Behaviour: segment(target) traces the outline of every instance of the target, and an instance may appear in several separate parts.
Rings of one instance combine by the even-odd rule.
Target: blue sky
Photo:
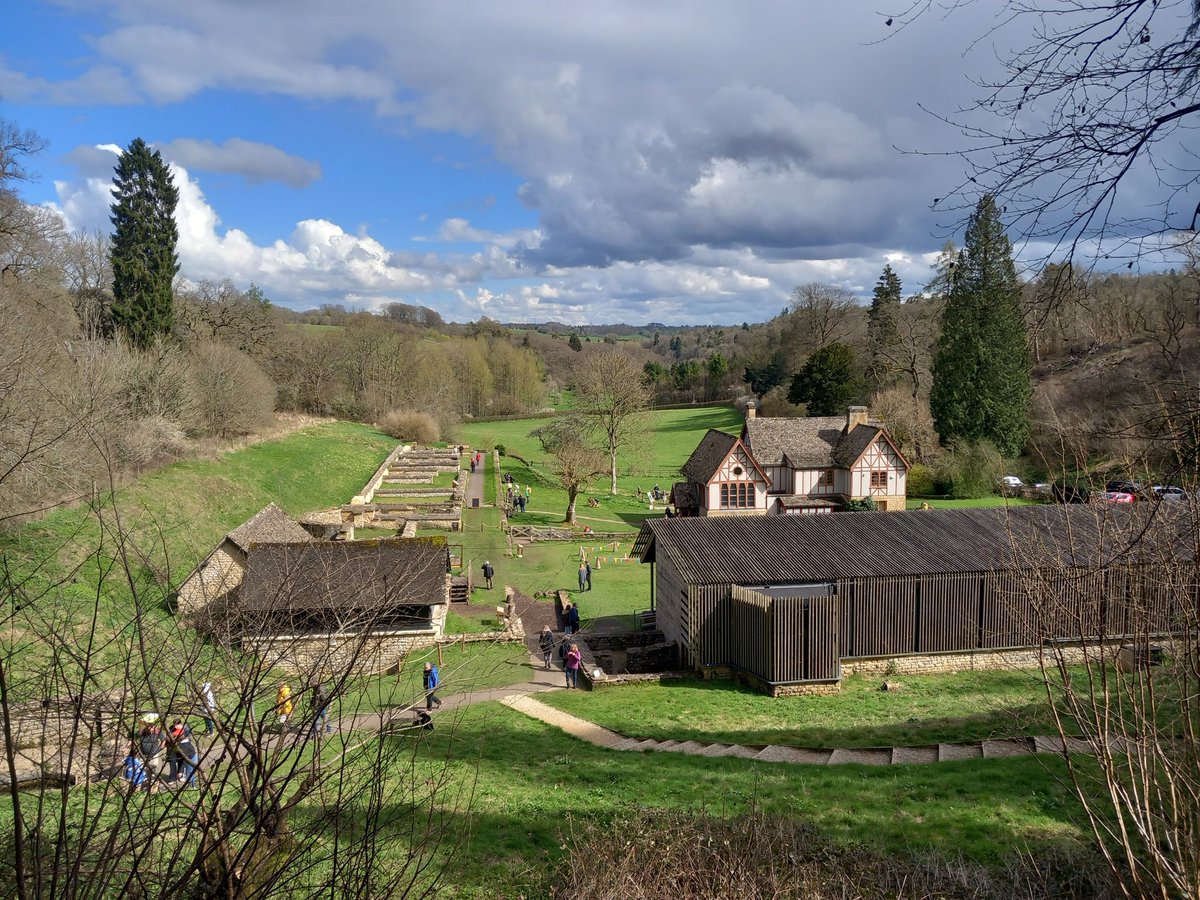
[[[603,4],[326,2],[318,0],[69,0],[35,3],[17,0],[0,45],[0,115],[47,138],[50,147],[28,166],[41,177],[21,190],[30,202],[53,204],[73,228],[107,228],[107,191],[116,148],[139,136],[163,150],[180,184],[181,269],[188,278],[256,282],[274,301],[299,309],[332,302],[370,309],[394,300],[433,306],[450,320],[717,323],[764,320],[777,313],[796,284],[823,280],[866,295],[887,262],[914,292],[929,276],[929,263],[956,223],[929,209],[960,174],[954,158],[911,155],[897,149],[950,149],[956,134],[917,106],[950,111],[972,98],[970,82],[991,54],[962,52],[990,23],[982,4],[968,4],[952,17],[928,16],[888,41],[878,10],[856,1],[643,3],[614,0]]]

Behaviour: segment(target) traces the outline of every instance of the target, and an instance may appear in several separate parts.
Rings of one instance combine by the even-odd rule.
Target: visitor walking
[[[587,566],[586,561],[581,561],[578,571],[578,589],[580,592],[584,591],[587,581]]]
[[[494,568],[488,560],[485,561],[482,567],[482,572],[485,579],[487,589],[493,589]]]
[[[286,682],[279,682],[276,698],[275,711],[281,730],[286,730],[288,722],[292,714],[294,707],[292,697],[292,691]]]
[[[194,786],[199,759],[198,751],[194,742],[191,729],[180,720],[176,720],[171,731],[173,762],[173,768],[178,772],[178,780],[183,782],[185,787]]]
[[[205,681],[200,688],[201,700],[204,711],[204,720],[206,729],[205,734],[212,735],[215,731],[215,720],[217,716],[217,705],[212,685],[210,681]]]
[[[163,734],[158,722],[158,713],[147,713],[141,718],[142,726],[138,738],[138,749],[145,771],[145,785],[148,792],[152,793],[156,791],[167,756]]]
[[[578,684],[578,674],[581,664],[581,653],[577,644],[572,643],[565,657],[564,671],[567,688],[577,688]]]
[[[577,604],[571,603],[566,615],[567,625],[565,631],[568,633],[578,633],[580,626],[580,614]]]
[[[443,702],[435,696],[434,692],[440,683],[440,677],[438,668],[431,663],[426,662],[424,666],[423,681],[423,687],[426,692],[426,709],[430,710],[436,707],[440,708]]]
[[[585,565],[585,571],[586,591],[592,591],[592,569],[588,561]]]
[[[551,667],[551,658],[553,650],[554,642],[553,634],[549,626],[545,624],[539,636],[539,647],[543,657],[545,669],[549,670]]]
[[[527,500],[531,499],[532,490],[530,485],[525,486],[525,493]]]
[[[330,693],[328,687],[322,682],[318,682],[312,689],[312,703],[314,715],[312,730],[312,736],[318,736],[332,731],[332,727],[328,723],[328,710],[330,699]]]
[[[137,790],[143,787],[146,781],[146,773],[143,761],[139,758],[137,742],[132,742],[129,751],[123,762],[123,776],[129,784],[131,790]]]

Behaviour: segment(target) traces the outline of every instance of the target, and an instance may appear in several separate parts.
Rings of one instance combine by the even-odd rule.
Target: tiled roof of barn
[[[301,526],[273,502],[225,536],[243,551],[248,551],[253,544],[299,542],[308,542],[313,540],[312,536]]]
[[[399,606],[446,603],[446,580],[449,560],[446,542],[435,538],[264,544],[255,545],[249,553],[239,599],[246,609],[376,609]]]
[[[1187,542],[1180,538],[1180,517],[1168,512],[1153,516],[1156,506],[1139,504],[1142,509],[1122,510],[1100,506],[1055,506],[899,512],[862,512],[809,516],[773,516],[655,519],[645,522],[632,550],[645,563],[665,552],[688,584],[770,584],[827,581],[845,578],[1011,570],[1019,568],[1095,567],[1123,557],[1134,543],[1177,557],[1187,554]]]

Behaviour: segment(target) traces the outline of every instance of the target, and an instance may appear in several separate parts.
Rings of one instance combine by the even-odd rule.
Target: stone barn
[[[314,537],[273,502],[258,513],[225,536],[217,547],[189,574],[177,590],[177,607],[180,614],[186,617],[193,617],[212,606],[217,610],[235,594],[243,579],[248,553],[256,544],[311,542]]]
[[[832,515],[655,519],[644,523],[632,553],[652,566],[652,601],[661,633],[680,647],[680,667],[739,677],[774,695],[835,690],[843,675],[854,672],[914,672],[1036,664],[1042,643],[1092,645],[1146,640],[1175,632],[1181,609],[1196,608],[1197,586],[1186,522],[1148,502],[1133,511],[1082,505],[912,512],[902,516],[879,512]]]
[[[443,538],[423,538],[255,545],[248,556],[243,583],[228,616],[229,627],[243,646],[294,672],[338,671],[347,666],[363,674],[387,670],[412,648],[432,644],[442,635],[449,602],[450,572],[448,545]]]

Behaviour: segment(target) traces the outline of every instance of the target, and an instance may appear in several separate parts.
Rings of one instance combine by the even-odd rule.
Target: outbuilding
[[[834,689],[844,674],[855,671],[924,671],[1037,663],[1037,649],[1046,642],[1118,642],[1173,632],[1180,610],[1196,603],[1196,581],[1186,523],[1162,507],[1148,505],[1133,511],[1083,505],[927,511],[899,516],[881,512],[815,516],[648,519],[635,542],[633,554],[652,567],[652,599],[660,631],[679,646],[680,666],[711,674],[736,675],[775,695]]]

